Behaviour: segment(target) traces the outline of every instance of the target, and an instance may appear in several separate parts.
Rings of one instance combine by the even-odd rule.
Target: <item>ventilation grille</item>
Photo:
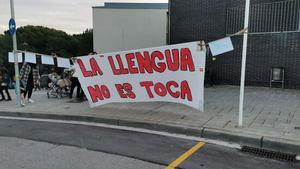
[[[253,155],[261,157],[273,159],[283,161],[295,162],[296,160],[296,155],[284,153],[272,151],[258,148],[255,148],[247,146],[243,146],[241,150],[243,152]]]

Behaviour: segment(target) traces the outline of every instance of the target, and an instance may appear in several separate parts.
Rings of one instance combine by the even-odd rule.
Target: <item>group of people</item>
[[[20,71],[20,81],[21,101],[21,106],[25,106],[26,101],[27,103],[31,103],[35,102],[31,99],[32,93],[34,86],[38,86],[36,85],[38,82],[39,78],[39,74],[35,64],[28,63],[24,63]],[[7,69],[3,67],[0,70],[0,92],[1,96],[0,101],[11,101],[12,99],[8,89],[11,82],[11,78],[10,77]]]
[[[34,101],[32,98],[33,89],[37,86],[39,86],[39,80],[40,76],[36,64],[28,63],[25,62],[22,66],[20,70],[20,85],[21,101],[21,105],[24,106],[28,103],[34,103]],[[8,89],[11,82],[8,70],[3,67],[1,68],[0,69],[0,94],[1,96],[0,101],[11,101],[12,99]],[[84,94],[81,88],[81,86],[77,77],[74,67],[73,66],[70,70],[71,75],[70,75],[69,79],[71,83],[70,82],[69,93],[69,98],[73,98],[73,93],[75,88],[77,88],[76,96],[77,100],[83,100],[84,96]]]
[[[61,98],[63,94],[65,97],[66,95],[67,94],[71,100],[73,97],[73,93],[76,87],[77,89],[76,96],[76,100],[78,101],[82,101],[84,97],[84,95],[80,85],[79,81],[75,72],[74,66],[70,66],[72,67],[69,69],[65,69],[62,74],[58,72],[55,67],[52,68],[50,73],[48,76],[50,82],[48,86],[49,88],[48,92],[48,96],[55,96]]]

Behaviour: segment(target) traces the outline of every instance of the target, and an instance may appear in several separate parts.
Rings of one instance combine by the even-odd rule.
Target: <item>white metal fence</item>
[[[300,0],[286,0],[288,1],[283,1],[272,3],[267,3],[251,5],[250,13],[250,17],[249,34],[259,33],[263,33],[286,32],[291,32],[300,31]],[[226,34],[232,34],[239,31],[243,29],[244,11],[244,7],[236,7],[227,9],[226,16]]]

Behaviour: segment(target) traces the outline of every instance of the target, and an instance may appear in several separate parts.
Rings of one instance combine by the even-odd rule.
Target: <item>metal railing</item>
[[[250,18],[249,33],[257,34],[260,33],[268,33],[289,32],[293,32],[300,31],[300,0],[288,0],[284,1],[269,3],[251,5],[250,12]],[[240,7],[233,7],[235,8],[230,8],[226,10],[226,34],[232,34],[239,31],[243,28],[244,12],[244,8]]]

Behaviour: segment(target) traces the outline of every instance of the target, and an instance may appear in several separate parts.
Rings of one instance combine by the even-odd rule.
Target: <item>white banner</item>
[[[36,64],[36,55],[33,53],[25,52],[25,62],[29,63],[33,63]]]
[[[52,56],[44,55],[42,55],[41,58],[42,64],[53,65],[54,65],[54,60]]]
[[[86,95],[91,107],[99,106],[104,104],[116,102],[155,102],[159,101],[179,103],[187,105],[197,109],[203,112],[204,99],[203,97],[206,51],[205,47],[199,47],[200,42],[191,42],[182,44],[153,48],[143,49],[98,55],[79,57],[76,59],[75,66],[76,71],[83,90]]]
[[[11,52],[9,52],[8,55],[9,56],[8,59],[9,63],[14,63],[14,54]],[[22,53],[18,53],[18,63],[22,63],[23,61]]]
[[[57,67],[65,68],[69,68],[72,66],[70,64],[70,60],[69,59],[57,57]]]

